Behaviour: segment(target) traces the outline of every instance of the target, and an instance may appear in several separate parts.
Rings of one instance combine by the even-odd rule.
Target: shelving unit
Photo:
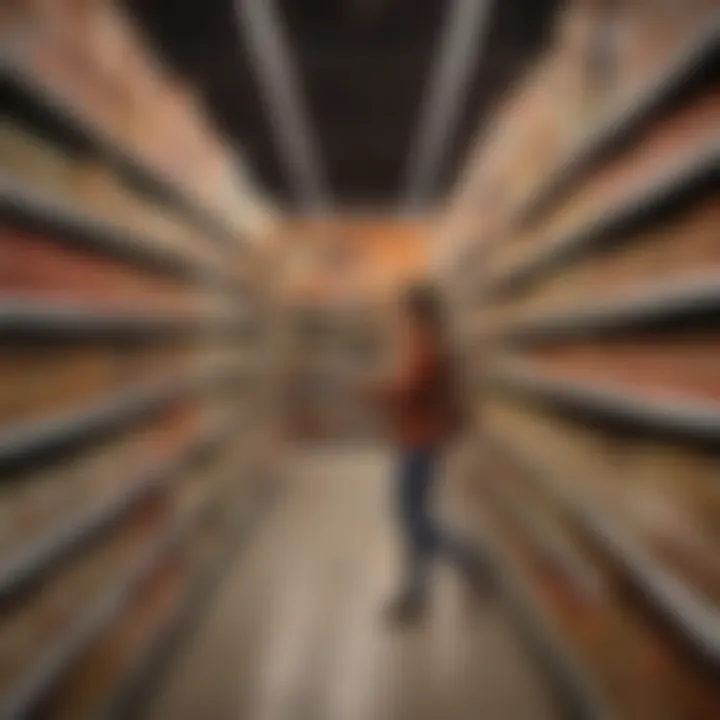
[[[82,116],[78,109],[70,107],[62,98],[54,95],[51,90],[30,71],[8,57],[0,59],[0,91],[6,98],[15,113],[36,122],[39,133],[54,138],[60,137],[73,144],[97,155],[116,172],[146,194],[152,195],[156,201],[168,205],[207,232],[208,236],[231,247],[236,246],[239,240],[237,233],[226,226],[225,222],[187,196],[186,192],[151,168],[139,158],[134,156],[100,128]]]
[[[491,551],[501,591],[510,609],[562,700],[569,718],[596,720],[611,717],[605,699],[583,668],[571,646],[564,640],[558,629],[546,615],[539,611],[531,581],[504,548],[501,539],[494,530],[490,517],[484,516],[485,525],[489,528],[483,538],[486,547]]]
[[[226,376],[213,372],[199,377],[195,374],[176,382],[163,381],[151,387],[125,388],[114,397],[104,398],[98,403],[81,410],[16,426],[0,432],[0,467],[4,468],[27,458],[33,460],[41,454],[56,451],[64,446],[86,439],[96,439],[100,433],[112,431],[126,424],[158,413],[182,399],[187,395],[216,387]]]
[[[245,327],[242,310],[237,312],[238,316],[218,317],[217,313],[178,314],[162,313],[155,315],[137,310],[128,312],[108,311],[98,311],[79,304],[29,300],[25,298],[14,298],[9,297],[0,301],[0,338],[21,337],[29,338],[56,337],[67,339],[71,337],[141,338],[158,341],[174,337],[192,335],[196,336],[230,334],[234,331],[241,332]]]
[[[71,207],[65,202],[26,186],[21,182],[0,176],[0,209],[6,222],[12,222],[15,227],[35,229],[50,233],[67,241],[78,243],[144,267],[177,276],[184,280],[194,283],[228,280],[216,268],[204,267],[180,253],[166,250],[135,236],[132,231],[123,229],[115,224],[92,217],[82,210]]]
[[[717,510],[716,482],[720,477],[720,365],[712,363],[720,347],[720,257],[715,216],[720,166],[718,84],[720,17],[712,3],[691,3],[671,14],[630,3],[613,4],[615,19],[593,14],[591,3],[568,3],[561,28],[586,28],[584,39],[560,32],[541,67],[505,106],[492,134],[458,191],[443,227],[465,229],[442,240],[457,248],[444,276],[469,367],[477,366],[474,401],[480,418],[478,447],[487,447],[494,463],[488,467],[479,452],[477,486],[499,568],[514,578],[505,589],[511,607],[535,644],[540,634],[547,666],[560,675],[571,715],[622,718],[641,717],[662,694],[663,712],[684,717],[709,717],[720,704],[720,609],[713,591],[720,579],[704,560],[720,551],[705,518]],[[603,34],[604,22],[624,23],[634,32],[633,53],[608,45],[616,86],[599,91],[582,57]],[[596,605],[572,587],[583,584],[536,521],[544,516],[606,581],[611,593]],[[621,691],[623,676],[611,673],[637,652],[632,692]],[[472,243],[466,233],[475,225]]]
[[[186,633],[191,631],[210,594],[221,581],[229,564],[235,557],[238,547],[260,517],[265,503],[272,499],[270,494],[255,506],[249,508],[242,506],[237,508],[241,518],[229,532],[230,538],[226,545],[209,566],[200,568],[196,573],[197,577],[188,584],[188,589],[178,600],[172,611],[147,645],[145,652],[138,662],[132,666],[118,686],[117,690],[107,702],[107,717],[120,719],[133,717],[136,709],[142,706],[143,700],[151,691],[169,656],[176,650]]]
[[[709,276],[678,281],[674,284],[645,287],[626,298],[621,297],[579,307],[569,311],[538,315],[531,318],[514,321],[502,331],[500,338],[504,343],[518,345],[538,345],[582,335],[586,337],[614,331],[643,327],[656,321],[691,318],[707,313],[720,312],[720,287],[715,277]]]
[[[707,22],[701,23],[696,32],[665,61],[659,64],[649,82],[637,93],[633,93],[626,103],[618,103],[618,109],[612,108],[607,119],[601,121],[596,129],[578,143],[549,175],[548,179],[537,188],[519,214],[518,222],[522,224],[530,223],[544,212],[586,172],[591,172],[594,162],[601,163],[606,152],[616,145],[627,140],[649,122],[659,110],[676,96],[683,93],[701,67],[717,62],[719,49],[720,17],[709,17]]]
[[[542,244],[541,248],[504,271],[496,278],[489,278],[481,291],[481,295],[491,298],[510,292],[517,292],[523,285],[539,279],[543,275],[557,270],[560,265],[570,262],[583,252],[592,250],[593,246],[621,231],[628,225],[645,221],[663,209],[679,195],[690,192],[706,178],[716,177],[720,163],[720,142],[716,142],[691,153],[668,169],[660,177],[655,178],[626,198],[617,206],[601,210],[589,223],[586,219],[580,227]]]
[[[626,389],[604,385],[592,385],[544,376],[530,367],[518,365],[511,368],[488,370],[487,378],[489,386],[541,399],[588,414],[623,421],[659,434],[679,436],[690,441],[714,444],[720,442],[720,408],[715,401],[702,402],[656,399],[639,390],[634,396]]]
[[[630,578],[679,633],[713,664],[717,664],[720,657],[720,613],[707,607],[707,603],[648,555],[639,544],[630,537],[609,517],[569,487],[567,482],[560,482],[552,474],[539,467],[533,457],[525,456],[506,440],[495,437],[490,440],[504,454],[508,461],[521,466],[523,474],[541,489],[567,508],[572,515],[577,518],[587,534],[626,569]]]
[[[208,591],[220,565],[239,544],[238,527],[257,512],[276,459],[266,441],[273,436],[276,419],[266,392],[273,382],[272,363],[260,361],[272,351],[266,327],[274,306],[266,276],[272,261],[240,228],[234,184],[228,173],[214,176],[219,202],[209,209],[199,193],[198,179],[167,171],[157,157],[146,158],[104,113],[85,78],[66,75],[56,84],[35,66],[40,15],[51,8],[38,6],[19,42],[9,42],[0,62],[0,96],[7,111],[0,155],[0,253],[9,263],[0,262],[0,463],[0,714],[4,718],[89,716],[120,711],[159,648]],[[189,110],[155,118],[149,127],[175,139],[177,155],[193,143],[213,155],[207,164],[234,168],[234,158],[223,157],[223,142]],[[97,62],[109,75],[95,77],[110,88],[120,79],[131,96],[141,76],[121,76],[126,66]],[[116,7],[100,5],[92,12],[109,13],[118,38],[131,39],[134,31]],[[13,12],[3,17],[1,32],[13,37]],[[53,47],[59,66],[75,46]],[[131,53],[142,66],[144,51],[134,37]],[[169,81],[156,72],[159,98]],[[110,52],[91,43],[84,52]],[[258,269],[249,277],[241,271],[246,264]],[[177,122],[183,133],[161,124]],[[77,682],[88,671],[93,682]],[[149,112],[138,103],[130,111]]]

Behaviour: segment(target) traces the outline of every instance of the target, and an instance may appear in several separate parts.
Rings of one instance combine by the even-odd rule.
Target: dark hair
[[[435,331],[439,334],[443,332],[445,327],[444,307],[442,297],[436,288],[430,284],[415,284],[406,289],[402,301],[403,308],[412,316]]]

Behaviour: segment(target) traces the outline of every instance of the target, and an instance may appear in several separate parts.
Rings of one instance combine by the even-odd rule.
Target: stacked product
[[[130,713],[141,684],[167,642],[181,627],[235,541],[267,477],[272,447],[256,438],[271,435],[274,417],[261,390],[269,384],[264,327],[271,304],[266,287],[243,268],[269,262],[239,228],[251,225],[236,206],[251,210],[253,202],[235,178],[235,158],[211,130],[190,95],[162,74],[115,3],[102,0],[50,2],[24,0],[3,5],[0,16],[3,44],[2,93],[9,110],[0,130],[0,567],[0,716],[88,718],[110,710]]]
[[[488,537],[504,567],[508,594],[580,716],[691,718],[714,718],[720,705],[720,537],[718,533],[720,448],[720,255],[717,174],[720,167],[720,88],[717,83],[720,18],[716,2],[649,3],[578,0],[568,4],[552,49],[530,79],[506,103],[458,189],[443,227],[455,254],[443,263],[471,367],[478,365],[476,401],[483,447],[476,486],[487,512]]]

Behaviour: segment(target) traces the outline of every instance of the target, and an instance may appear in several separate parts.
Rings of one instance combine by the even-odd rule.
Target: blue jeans
[[[442,555],[464,572],[474,574],[480,567],[479,559],[473,547],[467,542],[441,529],[431,511],[433,493],[440,458],[437,450],[429,448],[404,449],[399,459],[398,474],[396,480],[396,509],[405,545],[406,559],[406,593],[423,595],[427,588],[431,562],[434,556]]]

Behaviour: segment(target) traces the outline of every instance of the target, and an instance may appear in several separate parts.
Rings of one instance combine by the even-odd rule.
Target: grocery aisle
[[[391,527],[385,510],[389,457],[379,449],[367,448],[349,451],[337,449],[295,451],[287,460],[284,490],[275,507],[235,561],[197,627],[168,668],[146,715],[147,720],[196,718],[266,720],[346,720],[504,718],[541,720],[559,716],[546,688],[498,599],[474,600],[448,568],[440,568],[431,611],[421,627],[388,629],[379,614],[392,585],[396,559]]]

